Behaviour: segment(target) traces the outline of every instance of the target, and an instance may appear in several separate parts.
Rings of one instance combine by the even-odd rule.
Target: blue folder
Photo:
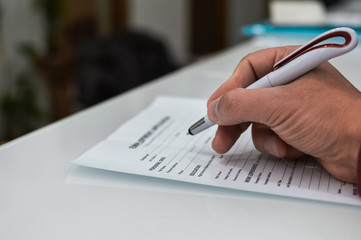
[[[317,26],[309,25],[311,26],[295,25],[275,25],[268,23],[258,23],[260,24],[245,25],[241,30],[241,34],[244,36],[269,36],[273,35],[278,36],[285,36],[300,37],[298,36],[307,37],[313,37],[318,35],[333,28],[341,26],[329,25],[323,25]],[[357,32],[360,42],[361,38],[361,26],[343,26],[342,27],[351,27]]]

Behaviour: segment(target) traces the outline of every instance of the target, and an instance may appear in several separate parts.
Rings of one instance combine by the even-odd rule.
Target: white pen
[[[254,89],[274,87],[286,84],[294,80],[310,71],[322,63],[327,61],[332,58],[339,56],[348,52],[355,48],[358,42],[357,35],[353,29],[345,27],[339,27],[341,28],[336,28],[323,33],[304,45],[294,51],[274,65],[274,70],[261,78],[246,88],[247,89]],[[214,123],[210,121],[207,115],[201,119],[190,127],[187,134],[194,135],[214,125]],[[344,43],[340,44],[336,43],[327,43],[320,45],[316,45],[324,41],[336,37],[340,37],[344,38]]]

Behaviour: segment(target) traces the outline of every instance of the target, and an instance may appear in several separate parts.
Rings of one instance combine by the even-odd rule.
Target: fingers
[[[265,75],[273,70],[273,65],[280,60],[285,56],[296,48],[294,45],[289,47],[275,48],[258,51],[251,54],[242,59],[238,65],[230,78],[213,93],[208,102],[209,105],[213,101],[232,89],[240,88],[244,88],[248,86],[258,79]]]
[[[316,160],[333,176],[338,179],[345,182],[352,183],[356,183],[357,179],[357,173],[355,170],[357,163],[353,164],[345,163],[337,163],[317,158]]]
[[[252,137],[255,148],[259,151],[268,155],[271,155],[280,158],[295,159],[304,155],[304,154],[293,147],[284,142],[277,134],[268,127],[262,124],[254,123],[252,127]]]
[[[215,136],[212,142],[212,148],[218,153],[222,154],[227,152],[234,144],[243,132],[248,128],[249,124],[250,123],[243,123],[245,124],[230,126],[218,126],[218,128]]]
[[[220,126],[218,129],[212,144],[215,151],[221,153],[227,152],[237,140],[241,133],[250,125],[244,123],[240,125],[237,123],[244,122],[245,118],[239,118],[239,116],[249,116],[249,119],[255,119],[253,115],[256,114],[255,108],[249,107],[247,112],[242,112],[242,108],[238,109],[240,103],[247,107],[247,95],[242,99],[232,97],[238,94],[237,92],[248,86],[261,77],[273,70],[273,65],[287,54],[295,49],[295,47],[283,47],[263,50],[250,54],[240,61],[231,77],[212,95],[208,101],[208,115],[214,123],[223,123],[220,125],[239,125],[230,127]],[[218,112],[219,109],[224,109],[229,110],[224,114],[221,110]],[[234,111],[238,111],[236,115],[232,115]],[[249,112],[253,110],[253,113],[250,117]],[[226,97],[234,101],[229,102]],[[261,103],[259,99],[257,104]],[[227,103],[232,103],[227,106]],[[221,107],[226,105],[226,107]]]
[[[238,88],[227,92],[225,94],[209,104],[207,114],[211,121],[219,125],[226,126],[234,125],[246,122],[256,122],[268,125],[271,123],[270,118],[276,113],[278,108],[282,108],[283,103],[277,95],[278,93],[278,89],[274,88],[251,90],[247,90],[242,88]]]

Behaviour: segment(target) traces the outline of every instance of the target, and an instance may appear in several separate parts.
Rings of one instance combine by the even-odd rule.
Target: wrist
[[[357,191],[361,198],[361,121],[360,123],[361,115],[361,92],[356,89],[353,91],[349,91],[350,95],[343,98],[346,104],[345,104],[340,112],[339,118],[340,120],[338,125],[340,131],[339,133],[341,137],[338,139],[339,147],[334,154],[341,153],[337,157],[341,164],[337,167],[340,172],[343,167],[344,172],[339,176],[349,176],[349,178],[343,181],[357,184]]]
[[[359,135],[358,135],[360,139],[359,138],[358,147],[359,148],[358,150],[356,171],[357,181],[356,180],[357,186],[357,190],[360,197],[361,197],[361,139],[361,125],[359,121],[361,118],[361,96],[361,92],[360,91],[358,104],[359,102],[359,104],[355,106],[358,107],[355,112],[356,113],[359,115],[357,117],[356,115],[355,122],[359,123],[357,124],[357,129],[355,129]]]
[[[360,121],[361,117],[361,92],[358,92],[358,96],[356,100],[357,101],[353,101],[353,104],[350,104],[349,109],[349,115],[345,114],[345,119],[347,119],[347,123],[345,123],[345,129],[346,135],[349,141],[348,145],[349,147],[349,153],[351,154],[350,158],[358,164],[359,162],[359,155],[361,140],[361,125]]]

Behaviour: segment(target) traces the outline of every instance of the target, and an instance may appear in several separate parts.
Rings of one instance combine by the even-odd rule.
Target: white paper
[[[310,157],[294,160],[279,159],[264,155],[255,150],[248,130],[244,133],[231,150],[225,154],[216,154],[211,147],[211,143],[216,130],[215,126],[195,136],[187,135],[188,128],[206,113],[206,101],[197,99],[166,97],[158,97],[150,106],[135,117],[123,125],[106,139],[72,162],[79,165],[108,170],[174,180],[220,187],[279,195],[347,204],[361,206],[361,198],[358,197],[356,185],[342,182],[335,179],[326,172],[315,160]]]

